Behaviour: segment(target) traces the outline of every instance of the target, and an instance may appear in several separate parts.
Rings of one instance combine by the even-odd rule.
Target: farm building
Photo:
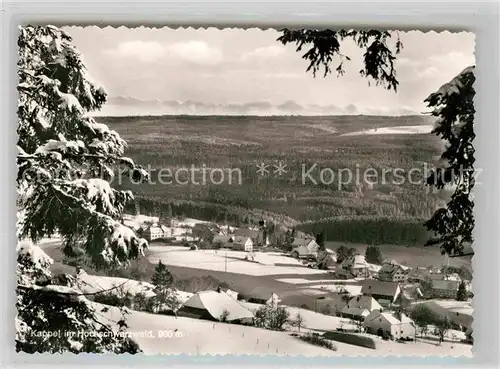
[[[164,232],[162,228],[156,224],[151,224],[145,229],[143,234],[148,241],[152,241],[156,239],[159,239],[164,237]]]
[[[220,293],[216,291],[203,291],[195,294],[187,300],[177,312],[178,315],[193,318],[218,321],[222,320],[222,316],[227,312],[226,321],[237,323],[250,324],[253,320],[253,313],[248,310],[226,293]]]
[[[379,304],[387,306],[395,302],[398,296],[401,292],[401,289],[398,283],[393,282],[389,282],[374,280],[366,280],[362,282],[362,288],[361,293],[364,295],[373,297]]]
[[[352,257],[348,258],[341,263],[342,269],[346,270],[353,274],[356,277],[364,278],[368,278],[370,274],[370,268],[363,255],[353,255]]]
[[[378,279],[382,281],[399,282],[405,282],[408,278],[408,274],[409,270],[405,268],[401,265],[397,263],[393,262],[385,262],[382,266],[378,273]]]
[[[215,236],[219,234],[220,230],[219,229],[216,225],[208,223],[196,223],[192,229],[192,236],[197,240],[212,243]]]
[[[221,247],[230,247],[230,242],[231,244],[234,240],[234,238],[233,236],[225,235],[215,235],[212,240],[212,245],[216,245],[217,244]]]
[[[246,228],[240,228],[236,230],[235,229],[234,235],[236,236],[245,237],[249,237],[252,241],[254,246],[268,246],[269,244],[269,240],[267,236],[264,231],[263,229],[254,230]]]
[[[369,296],[356,296],[351,299],[344,307],[341,311],[341,315],[344,316],[355,319],[363,319],[367,316],[373,311],[376,310],[381,311],[382,307],[376,300]]]
[[[297,254],[298,258],[316,257],[319,250],[319,246],[314,239],[295,238],[292,244],[292,254]]]
[[[437,280],[432,280],[432,293],[434,297],[439,298],[446,298],[455,299],[457,296],[458,289],[460,282],[456,280],[435,279]]]
[[[237,236],[233,237],[233,242],[226,243],[226,247],[230,248],[237,251],[241,251],[252,252],[253,250],[253,242],[251,238],[243,236]]]
[[[364,319],[364,326],[368,333],[375,334],[381,336],[388,336],[392,339],[414,339],[416,332],[415,324],[412,319],[401,313],[384,312],[380,310],[374,310]]]

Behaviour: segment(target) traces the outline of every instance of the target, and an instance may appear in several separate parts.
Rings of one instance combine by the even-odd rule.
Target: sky
[[[72,35],[74,45],[82,54],[90,75],[105,88],[111,101],[118,96],[141,100],[180,101],[195,101],[207,104],[244,104],[252,102],[267,102],[275,106],[291,100],[302,106],[314,104],[324,106],[351,107],[350,112],[397,115],[402,111],[419,113],[428,110],[423,102],[426,97],[468,66],[474,64],[474,37],[473,33],[399,32],[404,47],[396,62],[397,77],[400,83],[398,92],[388,91],[381,86],[369,85],[368,80],[358,75],[362,65],[362,52],[351,40],[341,43],[341,52],[352,60],[344,63],[345,75],[339,77],[334,73],[324,78],[321,73],[315,78],[306,71],[308,64],[295,49],[294,45],[284,46],[275,40],[281,35],[276,30],[243,29],[143,28],[110,27],[102,28],[94,27],[64,27],[65,31]]]

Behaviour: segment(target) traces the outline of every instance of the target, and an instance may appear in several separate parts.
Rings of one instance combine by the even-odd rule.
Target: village
[[[347,256],[338,264],[338,252],[320,246],[313,235],[295,231],[287,252],[272,245],[266,232],[265,221],[254,227],[235,227],[192,219],[170,219],[166,222],[157,217],[137,214],[124,216],[123,222],[149,241],[150,254],[148,258],[153,264],[161,261],[169,268],[193,271],[200,269],[230,283],[194,292],[179,291],[179,305],[174,314],[178,317],[236,324],[245,326],[255,325],[259,309],[266,307],[270,309],[283,308],[296,314],[302,322],[303,330],[322,335],[332,341],[376,350],[383,343],[425,342],[430,345],[472,345],[472,332],[471,281],[454,268],[444,266],[412,267],[390,260],[383,260],[380,264],[368,263],[365,256],[357,253]],[[86,287],[104,286],[102,276],[97,284],[92,282],[93,277],[80,270],[80,277],[86,276]],[[141,291],[154,295],[152,286],[146,282],[139,282]],[[289,327],[297,326],[290,314]],[[276,330],[287,329],[285,323]],[[108,281],[113,286],[122,281],[118,278],[114,284]],[[239,282],[234,276],[244,276]]]

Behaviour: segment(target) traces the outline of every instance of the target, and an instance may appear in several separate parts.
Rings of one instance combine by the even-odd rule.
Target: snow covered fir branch
[[[106,100],[106,92],[91,80],[78,52],[71,44],[71,38],[64,31],[52,26],[20,27],[19,45],[19,74],[18,177],[19,237],[37,242],[56,233],[62,238],[65,252],[69,254],[82,253],[88,256],[96,266],[123,264],[143,254],[147,241],[137,236],[133,230],[120,223],[124,205],[133,198],[130,191],[117,191],[98,175],[105,173],[112,175],[114,166],[126,164],[133,175],[148,175],[129,158],[122,158],[126,144],[117,133],[94,121],[87,113],[100,108]],[[74,352],[137,352],[138,348],[129,340],[114,336],[103,338],[102,334],[92,338],[83,338],[78,342],[69,342],[66,337],[54,337],[45,341],[43,336],[34,341],[34,331],[85,330],[94,331],[111,330],[110,326],[97,320],[95,311],[78,291],[47,283],[49,261],[36,246],[29,248],[21,247],[18,262],[18,321],[20,328],[16,341],[18,350],[60,352],[67,350]],[[63,169],[81,173],[81,179],[68,179],[62,176]],[[43,282],[44,287],[36,287]]]

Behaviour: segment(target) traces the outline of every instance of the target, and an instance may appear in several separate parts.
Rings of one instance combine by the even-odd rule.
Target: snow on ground
[[[144,293],[147,297],[151,297],[155,295],[153,291],[154,287],[151,283],[130,279],[115,277],[97,276],[88,274],[84,271],[81,271],[77,276],[78,288],[84,293],[93,293],[105,290],[110,290],[110,292],[123,293],[129,292],[130,294],[135,295],[139,293]],[[192,296],[192,293],[181,291],[177,291],[178,299],[183,303]],[[117,286],[119,288],[112,289]]]
[[[338,293],[339,292],[347,291],[350,295],[354,296],[359,295],[361,294],[362,286],[360,285],[353,285],[345,284],[347,285],[337,284],[338,285],[332,284],[322,284],[324,285],[318,284],[320,285],[314,285],[308,286],[308,288],[315,289],[330,291]]]
[[[259,263],[245,260],[249,253],[240,251],[210,250],[190,250],[186,248],[183,250],[173,249],[168,246],[150,246],[149,251],[148,260],[155,264],[160,260],[167,265],[208,270],[221,271],[226,271],[226,255],[227,257],[227,272],[257,276],[281,274],[326,274],[325,271],[318,270],[300,266],[295,267],[270,265],[264,265]],[[268,255],[267,258],[272,258],[272,255]],[[294,260],[291,257],[286,259]]]
[[[432,301],[436,303],[440,306],[444,308],[454,312],[458,312],[464,314],[472,315],[473,314],[473,310],[471,301],[467,301],[445,300],[441,300],[435,299],[433,300],[429,300],[427,301]]]
[[[365,355],[369,356],[404,355],[426,356],[430,355],[443,356],[472,356],[470,345],[444,342],[440,347],[432,341],[425,341],[420,339],[416,342],[402,343],[388,341],[372,336],[377,342],[377,350],[337,342],[333,342],[338,351],[329,350],[303,342],[291,336],[289,332],[276,332],[253,327],[213,322],[182,317],[175,318],[171,316],[157,315],[141,312],[131,311],[126,317],[129,334],[139,345],[145,354],[177,354],[200,355],[228,354],[239,355],[243,354],[264,355],[338,356],[345,355],[350,356]],[[311,312],[301,311],[305,316],[306,325],[317,326],[323,324],[328,324],[317,329],[329,329],[328,325],[332,317],[315,317],[321,315]],[[120,315],[118,309],[114,307],[108,307],[108,312],[99,314],[106,316],[115,321],[119,319]],[[103,309],[104,305],[95,304],[98,311]]]
[[[322,296],[326,295],[324,290],[308,288],[298,288],[297,291],[304,295],[310,295],[315,296],[313,295]]]
[[[342,135],[343,136],[369,135],[394,134],[427,134],[431,132],[433,128],[433,125],[414,125],[412,126],[402,126],[384,127],[373,129],[361,131],[354,132],[350,132]]]
[[[188,318],[149,314],[142,312],[132,311],[126,318],[129,326],[128,330],[145,354],[188,354],[192,355],[221,354],[290,355],[321,356],[329,356],[337,354],[336,352],[306,343],[290,336],[290,332],[275,332],[253,327],[213,322]],[[108,312],[114,320],[119,319],[119,314],[116,308],[111,307]],[[139,337],[148,333],[152,337]],[[163,331],[163,337],[159,337]]]
[[[191,218],[186,218],[181,221],[176,221],[176,224],[180,227],[186,226],[187,227],[193,227],[197,224],[205,224],[210,223],[209,221],[205,221]]]
[[[271,252],[267,253],[263,252],[252,252],[253,260],[261,264],[266,265],[287,264],[292,265],[303,266],[303,263],[299,260],[282,254],[278,252]]]
[[[125,225],[134,229],[138,229],[139,228],[143,225],[147,223],[158,223],[160,218],[156,217],[152,217],[144,215],[133,215],[125,214],[123,215],[124,223]]]
[[[77,281],[79,289],[84,293],[92,293],[105,290],[109,290],[115,287],[119,287],[109,292],[121,292],[125,293],[128,292],[134,295],[141,293],[145,293],[148,298],[155,295],[153,291],[153,285],[147,282],[142,282],[130,279],[115,277],[97,276],[88,274],[84,271],[81,271],[77,276]]]
[[[319,284],[326,283],[339,283],[337,284],[346,283],[354,283],[359,282],[355,279],[341,280],[328,279],[316,280],[312,280],[300,278],[285,278],[281,279],[276,279],[277,281],[285,283],[294,284],[302,284],[321,283]]]
[[[319,332],[323,332],[329,330],[334,330],[338,328],[350,329],[354,329],[356,328],[349,319],[335,316],[318,313],[310,310],[297,307],[285,306],[293,319],[299,312],[304,320],[303,327],[310,330],[315,330]],[[241,304],[251,311],[255,311],[264,305],[244,301],[240,301]]]

